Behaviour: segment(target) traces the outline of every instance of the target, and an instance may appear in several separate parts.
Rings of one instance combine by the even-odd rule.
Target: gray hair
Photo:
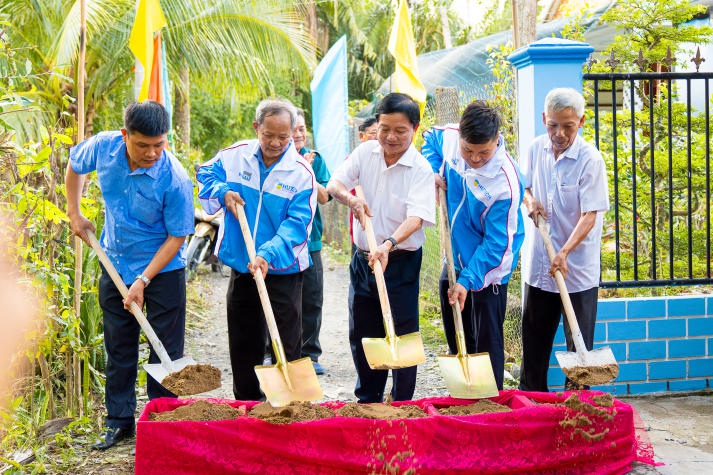
[[[260,102],[256,109],[256,121],[258,125],[262,125],[267,117],[278,115],[286,112],[291,116],[291,126],[293,130],[296,125],[297,119],[297,112],[295,107],[289,100],[280,98],[272,98],[270,99],[265,99]]]
[[[573,88],[555,88],[550,91],[545,98],[544,109],[546,113],[551,112],[558,112],[570,108],[572,109],[578,118],[580,118],[584,115],[585,101],[581,93]]]

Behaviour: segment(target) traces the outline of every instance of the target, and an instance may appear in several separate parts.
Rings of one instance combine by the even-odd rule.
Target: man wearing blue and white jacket
[[[227,310],[230,354],[235,398],[239,400],[265,400],[260,388],[253,366],[262,364],[267,337],[266,323],[253,275],[257,271],[263,274],[280,335],[288,361],[299,360],[301,353],[301,318],[303,271],[310,266],[308,240],[317,203],[317,188],[310,164],[296,151],[292,140],[293,130],[296,124],[296,109],[289,101],[281,99],[266,99],[257,106],[254,126],[258,139],[240,141],[221,151],[198,170],[197,177],[200,187],[199,196],[205,210],[212,214],[224,206],[228,211],[217,240],[218,258],[232,269],[227,296]],[[238,221],[232,212],[238,204],[244,205],[247,218],[255,243],[257,256],[255,262],[251,264]]]
[[[422,153],[429,161],[435,174],[436,185],[446,189],[448,214],[452,232],[451,236],[457,279],[454,288],[449,290],[446,268],[442,271],[439,288],[444,327],[451,354],[456,354],[457,350],[451,305],[457,301],[462,310],[467,353],[488,352],[498,388],[503,390],[504,364],[503,325],[506,311],[507,287],[510,276],[518,261],[520,248],[524,238],[524,222],[520,209],[523,193],[517,166],[507,152],[499,132],[500,120],[497,111],[481,101],[475,101],[466,108],[459,123],[434,128],[425,132]]]

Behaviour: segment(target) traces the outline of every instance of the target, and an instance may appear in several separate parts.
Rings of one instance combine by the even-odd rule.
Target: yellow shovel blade
[[[499,394],[488,352],[469,355],[438,355],[438,362],[448,390],[452,397],[467,399],[477,399],[493,397]]]
[[[281,364],[275,365],[255,366],[255,370],[260,386],[270,404],[274,407],[285,406],[294,401],[305,401],[309,402],[321,399],[323,395],[321,387],[310,358],[306,357],[292,362],[287,362],[284,368]]]
[[[393,342],[386,338],[363,338],[362,343],[366,358],[371,369],[377,370],[406,368],[425,362],[425,355],[424,348],[421,336],[419,332],[415,332],[405,335],[397,336]]]

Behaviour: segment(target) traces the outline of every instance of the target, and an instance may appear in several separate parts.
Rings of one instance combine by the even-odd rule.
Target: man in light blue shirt
[[[86,241],[86,233],[95,232],[95,227],[81,212],[80,203],[86,175],[95,170],[105,203],[105,221],[100,240],[101,244],[129,290],[125,300],[104,269],[99,282],[99,299],[103,314],[105,344],[107,352],[105,401],[108,414],[101,440],[92,447],[103,451],[135,433],[136,385],[140,325],[129,311],[132,301],[142,308],[146,302],[147,318],[172,359],[183,357],[186,304],[183,245],[187,234],[194,230],[192,184],[185,170],[177,159],[165,149],[170,123],[165,107],[155,101],[128,104],[124,113],[124,128],[118,131],[100,133],[72,148],[66,174],[67,212],[73,233]],[[147,390],[149,398],[174,395],[148,375]],[[159,363],[158,356],[152,347],[149,358],[149,363]]]

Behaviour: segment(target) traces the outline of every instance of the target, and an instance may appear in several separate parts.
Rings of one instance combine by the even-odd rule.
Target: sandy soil
[[[653,467],[637,464],[631,473],[638,474],[688,474],[713,473],[713,392],[702,393],[691,396],[682,396],[620,398],[635,407],[641,416],[655,450],[657,460],[665,461],[667,466]],[[320,360],[327,373],[318,377],[326,400],[355,401],[353,391],[356,378],[348,342],[348,315],[347,310],[348,268],[325,261],[325,297],[321,340],[323,354]],[[232,376],[229,363],[225,309],[225,295],[229,279],[202,267],[196,280],[192,285],[196,286],[210,306],[200,311],[205,317],[198,326],[187,334],[186,354],[191,356],[199,363],[211,364],[221,370],[221,387],[200,396],[232,398]],[[133,474],[133,456],[129,455],[134,441],[128,441],[103,453],[88,451],[86,460],[72,474]],[[419,366],[415,399],[447,395],[447,391],[439,369],[435,351],[426,348],[427,361]],[[146,402],[140,393],[140,411]]]

